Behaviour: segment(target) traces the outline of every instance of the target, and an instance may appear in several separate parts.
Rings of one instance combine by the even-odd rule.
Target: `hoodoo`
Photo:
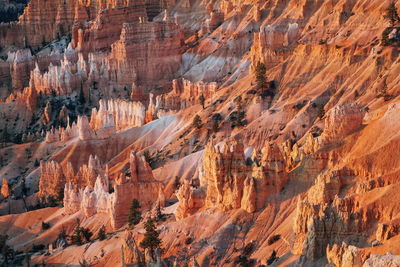
[[[339,267],[400,266],[400,121],[398,117],[400,110],[400,2],[387,0],[284,1],[278,0],[241,0],[0,0],[0,178],[2,182],[0,201],[0,266],[11,266],[332,266]]]

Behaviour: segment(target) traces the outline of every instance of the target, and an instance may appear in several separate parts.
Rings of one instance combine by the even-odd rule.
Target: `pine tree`
[[[103,240],[106,239],[106,230],[104,224],[100,229],[98,234],[98,238],[99,240]]]
[[[400,18],[398,14],[397,9],[395,5],[394,1],[392,1],[389,6],[386,10],[385,18],[388,19],[392,27],[394,27],[396,23],[400,21]]]
[[[266,79],[265,76],[266,71],[266,67],[263,63],[259,62],[258,62],[255,68],[255,72],[256,84],[258,89],[262,89],[262,90],[266,89],[267,85]]]
[[[79,95],[79,101],[81,105],[84,105],[86,101],[85,98],[83,90],[83,84],[81,83]]]
[[[155,255],[154,254],[155,249],[160,247],[161,245],[161,241],[159,237],[159,233],[156,230],[156,226],[155,228],[154,222],[150,217],[145,223],[145,229],[146,231],[145,236],[140,245],[143,249],[150,249],[151,255]]]
[[[139,202],[137,199],[133,199],[130,208],[130,212],[128,217],[128,221],[129,227],[131,227],[138,224],[140,222],[141,218],[141,213],[140,209],[141,207]]]
[[[83,244],[81,235],[80,230],[81,226],[80,228],[80,222],[78,218],[77,220],[77,224],[74,229],[73,234],[71,236],[71,242],[72,244],[81,245]]]
[[[202,123],[201,119],[199,115],[196,115],[193,120],[193,124],[192,122],[193,127],[198,128],[196,129],[200,129],[202,125]]]
[[[201,104],[203,109],[205,109],[205,98],[203,94],[201,94],[199,98],[199,100]]]

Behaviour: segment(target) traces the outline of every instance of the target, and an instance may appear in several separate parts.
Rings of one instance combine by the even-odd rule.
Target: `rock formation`
[[[109,193],[109,179],[106,172],[103,171],[96,158],[90,157],[88,166],[83,165],[75,176],[68,178],[64,191],[64,209],[69,215],[83,209],[85,215],[89,217],[97,213],[106,213],[110,217],[112,226],[117,229],[127,223],[128,219],[130,205],[133,199],[138,199],[143,209],[148,209],[157,201],[162,184],[154,179],[151,169],[145,160],[143,156],[139,157],[132,151],[130,157],[129,168],[131,172],[129,178],[122,172],[114,183],[114,192]]]
[[[151,84],[160,84],[160,79],[164,80],[168,78],[173,78],[174,74],[179,68],[181,61],[182,34],[178,25],[173,22],[166,21],[160,22],[124,23],[119,40],[112,45],[110,69],[115,71],[116,75],[113,77],[118,83],[129,87],[134,83],[138,86],[147,86]],[[151,57],[146,56],[151,54]]]
[[[217,207],[223,210],[237,209],[241,208],[251,213],[265,207],[266,201],[272,194],[279,193],[288,181],[288,176],[285,170],[285,164],[281,152],[276,144],[271,144],[267,143],[263,149],[261,155],[254,155],[253,158],[245,158],[244,147],[240,140],[234,141],[232,147],[225,143],[221,146],[214,146],[212,139],[206,147],[199,170],[200,188],[193,187],[188,182],[181,186],[177,194],[179,204],[176,214],[177,218],[184,218],[194,213],[201,208],[208,208]]]
[[[8,198],[10,195],[10,191],[8,183],[8,180],[5,178],[4,177],[2,181],[1,194],[3,198]]]
[[[144,105],[140,102],[130,102],[119,100],[110,100],[108,101],[100,100],[99,105],[99,110],[93,109],[90,122],[91,129],[97,130],[103,126],[110,115],[114,118],[116,130],[118,131],[133,127],[138,127],[143,125],[145,120],[145,109]]]

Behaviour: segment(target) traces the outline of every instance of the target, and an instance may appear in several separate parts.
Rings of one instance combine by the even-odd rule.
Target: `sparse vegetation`
[[[76,226],[72,235],[71,236],[71,243],[75,245],[81,245],[87,242],[90,242],[91,238],[93,235],[93,234],[88,228],[82,227],[80,225],[80,221],[81,220],[77,219]]]
[[[133,226],[138,224],[141,220],[141,212],[140,210],[141,206],[138,200],[137,199],[133,199],[130,208],[130,213],[129,211],[128,221],[129,227],[133,227]]]
[[[51,227],[49,223],[43,222],[42,221],[41,227],[43,231],[50,229],[50,227]]]
[[[105,240],[107,236],[106,235],[106,229],[104,225],[99,229],[98,238],[100,240]]]
[[[322,105],[318,106],[318,118],[322,119],[325,115],[325,112],[324,107],[325,106]]]
[[[269,238],[267,242],[269,244],[267,245],[271,245],[273,244],[279,240],[280,240],[281,236],[282,235],[277,234],[279,235],[274,235]]]
[[[201,94],[199,98],[200,104],[201,104],[203,109],[205,109],[205,98],[203,94]]]
[[[231,127],[233,130],[233,128],[247,125],[247,121],[245,120],[246,114],[243,108],[242,98],[243,97],[239,96],[235,99],[236,105],[236,111],[232,112],[229,117],[229,119],[231,122]]]
[[[394,1],[391,1],[391,2],[386,10],[384,18],[385,17],[390,23],[391,27],[394,27],[400,20],[400,18],[398,14],[396,6]]]
[[[257,89],[261,89],[262,90],[266,89],[267,83],[265,76],[266,71],[266,67],[264,63],[258,62],[256,65],[255,69],[255,73],[256,83]]]
[[[249,258],[252,253],[253,252],[255,247],[253,242],[250,242],[252,243],[248,243],[242,250],[242,253],[235,259],[235,263],[240,266],[245,267],[249,267],[254,266],[255,262],[255,260]]]
[[[155,249],[160,248],[161,244],[161,241],[159,237],[159,233],[157,232],[156,227],[154,224],[154,221],[150,218],[145,222],[144,227],[146,231],[144,239],[141,241],[140,245],[144,250],[149,249],[152,256],[154,253]]]
[[[193,120],[192,125],[195,128],[200,129],[202,127],[202,123],[201,119],[199,115],[196,115]]]
[[[5,262],[7,262],[7,260],[9,253],[9,249],[10,249],[8,245],[7,246],[6,242],[8,238],[8,235],[0,235],[0,252],[3,256],[5,258]]]
[[[276,255],[277,255],[276,251],[274,249],[267,261],[267,265],[270,265],[274,262],[279,259]]]

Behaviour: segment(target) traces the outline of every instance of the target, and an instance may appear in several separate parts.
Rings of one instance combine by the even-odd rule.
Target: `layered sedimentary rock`
[[[143,254],[136,243],[133,235],[132,232],[126,231],[122,240],[121,252],[122,254],[122,262],[125,266],[136,265],[140,266],[140,265],[144,264],[145,260]]]
[[[347,136],[361,126],[365,115],[365,111],[360,108],[356,106],[345,105],[343,106],[337,106],[329,111],[326,115],[324,131],[322,137],[325,142],[339,140]]]
[[[200,208],[204,207],[205,196],[205,192],[201,188],[197,188],[193,186],[188,183],[184,183],[179,189],[176,195],[179,202],[179,205],[176,210],[175,215],[177,219],[182,219],[191,215],[197,212]]]
[[[352,266],[363,266],[363,262],[366,261],[362,259],[363,257],[361,250],[354,246],[350,246],[345,243],[340,244],[342,245],[335,244],[332,246],[328,245],[327,250],[327,258],[329,263],[337,267]]]
[[[212,142],[207,147],[204,156],[202,166],[203,173],[200,179],[201,186],[207,187],[205,204],[207,208],[216,206],[225,209],[235,209],[241,207],[241,201],[243,194],[243,186],[248,170],[245,160],[243,143],[234,144],[230,148],[226,143],[223,147],[221,152],[219,147],[215,148]]]
[[[370,267],[374,266],[375,267],[394,266],[399,266],[400,264],[400,256],[398,255],[393,255],[390,253],[385,254],[387,255],[372,255],[367,259],[363,265],[363,267]]]
[[[131,102],[119,100],[100,100],[99,105],[99,110],[93,108],[90,123],[91,129],[97,130],[102,127],[110,114],[114,118],[116,130],[119,131],[127,128],[134,127],[138,127],[143,125],[145,121],[145,109],[144,105],[140,102]]]
[[[83,141],[94,140],[107,139],[111,137],[118,131],[133,127],[138,127],[144,125],[146,112],[143,104],[139,102],[130,102],[122,100],[100,100],[98,110],[94,108],[92,111],[90,122],[86,116],[79,116],[76,123],[69,124],[67,119],[67,127],[56,129],[53,128],[46,132],[45,142],[50,143],[61,141],[65,142],[74,138],[78,138]]]
[[[95,183],[96,179],[99,175],[104,177],[105,170],[101,164],[99,158],[95,156],[90,155],[89,157],[88,164],[84,164],[80,166],[76,174],[71,164],[69,162],[63,169],[60,164],[54,161],[46,162],[42,161],[40,164],[40,172],[39,195],[40,197],[49,196],[58,197],[59,194],[63,189],[66,183],[71,185],[74,189],[82,189],[86,187],[94,188]]]
[[[143,209],[147,209],[157,202],[160,190],[162,190],[162,184],[154,179],[150,166],[148,165],[143,156],[138,157],[133,150],[130,156],[130,178],[121,173],[115,182],[113,193],[109,193],[109,182],[107,174],[103,173],[93,173],[92,171],[100,169],[100,167],[92,168],[89,166],[80,170],[74,181],[65,185],[64,196],[64,207],[67,213],[71,214],[83,210],[85,215],[89,217],[97,213],[107,213],[110,217],[112,226],[116,229],[127,223],[128,219],[130,205],[133,199],[137,199],[141,205]],[[77,187],[73,182],[84,185]],[[92,181],[95,176],[95,182],[93,187]]]
[[[119,39],[123,23],[129,23],[138,22],[142,18],[147,18],[147,14],[145,1],[139,1],[133,2],[131,5],[101,10],[95,19],[89,24],[84,25],[82,28],[78,25],[74,26],[72,30],[73,43],[73,47],[80,51],[96,51],[101,50],[106,51],[111,49],[111,44]]]
[[[40,161],[40,175],[39,190],[38,197],[47,197],[51,196],[55,198],[57,197],[59,192],[64,186],[66,180],[63,172],[61,166],[57,162],[53,161],[48,162]]]
[[[78,91],[86,81],[88,77],[89,71],[89,67],[84,59],[82,54],[79,54],[78,61],[74,62],[74,57],[69,57],[65,55],[63,60],[61,60],[60,65],[54,65],[50,63],[47,72],[43,73],[41,72],[38,64],[36,64],[30,75],[29,88],[36,91],[37,93],[50,94],[54,91],[57,94],[61,95],[70,94],[74,91]]]
[[[179,110],[184,109],[192,105],[196,104],[200,104],[200,99],[202,95],[205,99],[209,99],[214,96],[218,89],[218,84],[215,82],[211,83],[197,82],[192,82],[188,80],[184,79],[180,79],[172,81],[172,91],[166,95],[158,96],[161,98],[160,103],[161,108],[169,110]]]
[[[108,1],[104,0],[86,1],[73,0],[68,2],[61,0],[52,1],[40,0],[31,0],[17,23],[12,23],[9,25],[1,25],[0,32],[3,36],[1,44],[15,44],[19,46],[24,46],[29,45],[33,47],[41,46],[42,44],[53,40],[70,32],[74,23],[83,23],[95,18],[100,10],[113,9],[135,5],[136,1]]]
[[[288,175],[285,170],[285,164],[279,147],[275,144],[266,143],[261,153],[256,153],[251,157],[245,159],[244,146],[240,141],[234,141],[232,147],[225,143],[222,147],[214,145],[212,141],[206,146],[199,170],[200,188],[187,183],[180,187],[177,196],[179,200],[179,204],[176,214],[177,218],[184,218],[194,213],[201,208],[211,208],[216,207],[223,210],[237,209],[242,208],[249,212],[254,212],[266,206],[266,200],[273,194],[280,192],[288,180]]]
[[[110,64],[111,70],[115,71],[114,79],[120,84],[130,86],[134,83],[139,86],[162,84],[160,81],[173,78],[179,67],[181,60],[182,34],[179,26],[173,22],[169,21],[163,21],[160,22],[124,23],[119,40],[112,45]]]

